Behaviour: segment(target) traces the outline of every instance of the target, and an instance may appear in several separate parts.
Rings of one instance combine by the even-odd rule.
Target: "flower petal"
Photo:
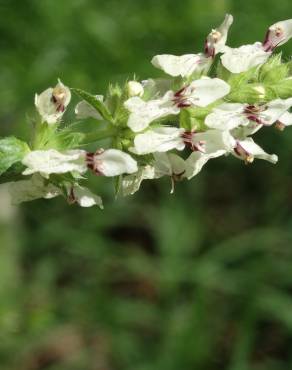
[[[114,149],[108,149],[99,154],[94,154],[94,161],[97,171],[102,175],[111,177],[114,176],[118,176],[125,173],[131,174],[134,173],[138,170],[137,163],[130,155],[120,150]]]
[[[196,151],[191,154],[186,161],[186,177],[189,179],[198,174],[209,159],[216,158],[225,154],[229,153],[233,148],[235,144],[235,141],[228,131],[211,130],[201,133],[195,134],[194,139],[194,146],[197,143],[204,143],[200,144],[205,151]]]
[[[285,112],[284,114],[279,117],[278,121],[285,126],[289,126],[292,125],[292,113],[288,112]]]
[[[281,45],[285,43],[291,38],[292,38],[292,19],[288,19],[290,20],[281,21],[276,23],[269,27],[263,45],[265,51],[271,51],[276,47]]]
[[[134,193],[138,191],[140,187],[143,180],[156,178],[155,177],[155,170],[153,166],[147,165],[146,166],[139,168],[139,170],[135,173],[131,175],[128,175],[123,178],[122,183],[121,189],[123,196],[133,195]]]
[[[183,77],[187,77],[191,75],[196,71],[200,72],[205,69],[209,68],[211,64],[211,59],[206,57],[202,53],[198,54],[188,54],[180,56],[166,54],[154,56],[151,63],[156,67],[162,70],[166,73],[174,77],[180,76]]]
[[[263,48],[262,43],[257,42],[251,45],[244,45],[238,48],[225,47],[224,53],[221,57],[221,60],[224,67],[233,73],[240,73],[246,71],[251,68],[261,64],[265,63],[271,54],[270,52],[266,52]]]
[[[227,37],[229,29],[233,22],[233,16],[229,14],[226,14],[223,23],[217,28],[212,30],[207,37],[205,44],[205,54],[208,56],[214,57],[216,54],[223,51],[227,40]]]
[[[173,153],[154,153],[154,162],[155,174],[158,179],[158,177],[167,176],[183,176],[185,172],[185,160]]]
[[[292,108],[292,98],[291,98],[283,100],[284,99],[276,99],[272,101],[267,104],[267,109],[260,114],[261,119],[263,120],[265,125],[271,125],[277,121],[291,106]]]
[[[204,107],[227,95],[230,91],[230,86],[224,81],[218,78],[201,77],[203,78],[194,81],[186,88],[185,95],[188,96],[188,101],[193,105],[197,106]]]
[[[69,201],[72,203],[77,203],[82,207],[91,207],[96,205],[103,209],[103,205],[101,197],[92,193],[88,188],[83,187],[79,185],[74,185],[73,187],[71,186],[68,187],[69,197]]]
[[[224,130],[230,130],[242,125],[245,126],[250,122],[244,114],[243,115],[245,105],[238,103],[224,103],[213,109],[212,113],[206,116],[205,123],[208,127],[215,129]]]
[[[277,163],[278,159],[277,155],[273,154],[269,154],[264,151],[261,147],[254,142],[252,138],[247,138],[244,140],[239,140],[237,141],[237,145],[233,153],[236,157],[241,159],[248,163],[252,163],[255,158],[260,159],[266,160],[274,164]]]
[[[184,149],[185,145],[181,136],[185,129],[181,129],[174,127],[165,127],[160,127],[154,128],[136,136],[134,140],[134,145],[133,152],[140,155],[145,154],[157,152],[165,152],[173,149],[182,150]]]
[[[23,171],[23,175],[29,175],[37,172],[41,173],[44,177],[48,177],[48,175],[55,173],[55,174],[59,173],[76,172],[81,174],[86,172],[87,168],[86,164],[85,159],[86,152],[82,150],[75,150],[67,151],[62,153],[53,149],[48,150],[41,150],[33,151],[29,153],[23,158],[22,163],[28,168]]]
[[[148,127],[151,122],[157,119],[165,117],[169,115],[178,114],[180,110],[174,105],[172,101],[173,95],[173,91],[168,91],[162,98],[148,101],[145,101],[138,97],[133,97],[127,100],[124,104],[126,108],[130,111],[130,114],[127,125],[135,132],[141,131]]]

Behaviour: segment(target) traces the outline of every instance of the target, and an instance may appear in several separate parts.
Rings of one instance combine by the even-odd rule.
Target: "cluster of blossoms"
[[[102,199],[83,186],[90,174],[116,178],[116,192],[126,195],[135,193],[143,180],[170,176],[172,193],[176,181],[190,179],[199,173],[209,159],[229,154],[249,164],[257,158],[277,163],[277,156],[266,152],[252,140],[252,135],[261,129],[272,125],[281,130],[292,123],[292,113],[288,112],[292,105],[292,62],[282,62],[280,54],[271,56],[274,49],[288,41],[292,36],[292,19],[279,22],[269,27],[263,42],[232,48],[226,45],[228,32],[233,20],[232,15],[226,15],[222,24],[207,35],[203,53],[178,56],[165,54],[154,56],[152,64],[163,71],[167,77],[142,81],[129,81],[122,87],[111,84],[106,95],[93,95],[78,89],[69,89],[60,80],[54,88],[49,88],[34,98],[38,115],[29,145],[11,136],[0,140],[0,172],[3,182],[7,181],[15,203],[41,198],[52,198],[61,194],[71,203],[77,203],[84,207],[96,205],[102,207]],[[66,125],[61,121],[71,99],[71,91],[82,99],[75,108],[76,122]]]

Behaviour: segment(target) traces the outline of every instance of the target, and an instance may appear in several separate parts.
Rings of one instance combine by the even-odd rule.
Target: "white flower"
[[[105,150],[101,149],[95,153],[87,153],[87,166],[94,171],[96,175],[101,175],[110,177],[114,176],[118,176],[125,173],[131,174],[136,172],[138,170],[137,163],[130,155],[120,150],[115,149],[111,149]]]
[[[78,119],[94,118],[98,120],[102,120],[103,119],[102,117],[97,110],[93,108],[90,104],[83,100],[76,105],[75,109],[75,113]],[[96,95],[95,98],[100,101],[102,102],[104,98],[103,95]]]
[[[175,115],[179,113],[182,108],[194,106],[204,107],[223,97],[229,93],[231,87],[221,79],[215,78],[204,77],[195,81],[176,92],[170,91],[166,92],[162,98],[148,101],[144,101],[138,97],[129,98],[125,103],[125,107],[131,112],[127,124],[135,133],[143,130],[148,127],[151,122],[157,119],[165,117],[169,115]]]
[[[188,54],[180,56],[166,54],[154,56],[151,63],[156,67],[162,70],[166,73],[174,77],[180,76],[183,77],[188,77],[195,72],[199,72],[200,73],[206,70],[208,70],[212,63],[212,59],[205,56],[205,55],[201,53],[199,54]]]
[[[233,153],[236,157],[241,159],[245,161],[247,163],[252,163],[256,158],[266,160],[274,164],[278,161],[278,159],[277,155],[273,154],[269,154],[264,151],[261,147],[254,142],[252,138],[247,138],[244,140],[237,140],[236,143]]]
[[[35,96],[35,105],[41,117],[43,122],[47,122],[49,124],[53,124],[59,121],[64,113],[71,99],[71,94],[70,89],[63,84],[59,79],[58,84],[53,88],[49,88],[47,89],[39,95],[37,93]]]
[[[123,196],[133,195],[134,193],[138,191],[143,180],[149,179],[153,179],[156,177],[155,173],[155,169],[152,165],[147,165],[139,168],[137,172],[131,175],[128,175],[123,178],[122,182],[121,189]]]
[[[213,111],[205,118],[205,123],[208,127],[221,130],[231,130],[240,126],[249,126],[252,121],[252,125],[248,129],[252,128],[249,134],[253,133],[263,126],[269,126],[276,122],[292,105],[292,98],[287,99],[276,99],[266,104],[254,105],[235,103],[224,103],[213,109]]]
[[[265,63],[271,54],[270,52],[266,52],[263,48],[262,44],[258,42],[251,45],[244,45],[238,48],[231,48],[226,46],[224,50],[224,54],[221,56],[221,60],[224,67],[233,73],[240,73],[246,71],[251,68],[261,64]]]
[[[205,44],[205,52],[206,56],[214,57],[217,53],[224,51],[225,46],[229,29],[233,22],[233,16],[229,14],[226,14],[225,18],[222,24],[217,28],[212,30],[208,36],[207,37]]]
[[[31,201],[40,198],[50,199],[62,194],[61,190],[52,184],[49,183],[47,184],[45,179],[38,174],[34,174],[31,178],[27,180],[23,180],[9,183],[9,190],[11,198],[13,204],[18,204],[27,201]]]
[[[138,96],[142,97],[144,93],[144,89],[142,84],[136,81],[129,81],[127,84],[128,95],[131,97]]]
[[[38,172],[45,177],[49,177],[50,174],[58,174],[70,172],[76,172],[82,174],[86,172],[87,168],[85,159],[86,157],[86,152],[82,150],[72,150],[64,152],[60,152],[51,148],[50,150],[39,150],[33,151],[29,153],[23,158],[22,163],[27,167],[22,174],[29,175]]]
[[[131,151],[139,155],[157,152],[165,152],[174,149],[183,150],[185,146],[182,136],[184,129],[173,127],[169,127],[165,126],[163,127],[157,127],[146,131],[146,132],[136,135],[134,142],[134,148],[131,149]]]
[[[197,150],[190,155],[186,161],[186,172],[185,176],[189,179],[198,174],[209,159],[216,158],[223,155],[228,153],[233,150],[235,144],[235,140],[228,131],[210,130],[202,133],[196,133],[192,139],[193,145]]]
[[[263,47],[265,51],[273,51],[276,47],[281,45],[287,42],[292,36],[292,19],[288,19],[290,20],[281,21],[276,23],[269,27],[268,31],[267,31],[265,39],[263,43]]]
[[[74,204],[72,203],[77,203],[82,207],[91,207],[96,205],[103,209],[103,205],[101,197],[92,193],[89,189],[81,186],[77,184],[73,186],[69,184],[67,185],[68,199],[69,203]]]

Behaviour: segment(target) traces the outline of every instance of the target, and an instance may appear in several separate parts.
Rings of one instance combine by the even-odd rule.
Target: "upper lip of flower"
[[[278,46],[283,44],[289,40],[292,36],[292,21],[290,18],[289,20],[281,21],[276,23],[269,27],[268,31],[266,33],[265,38],[263,44],[263,48],[266,52],[271,51],[272,51]]]

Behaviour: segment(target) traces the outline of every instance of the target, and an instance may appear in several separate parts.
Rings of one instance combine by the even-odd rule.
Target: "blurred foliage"
[[[137,196],[113,201],[113,186],[99,178],[92,178],[92,186],[105,198],[106,210],[82,209],[65,204],[62,199],[33,202],[16,209],[9,206],[5,193],[0,193],[0,370],[198,370],[292,370],[292,148],[292,131],[288,129],[283,133],[270,129],[260,133],[257,140],[269,151],[279,153],[280,161],[276,167],[259,161],[248,167],[235,159],[218,159],[207,165],[203,172],[189,183],[177,184],[175,196],[168,195],[170,185],[166,179],[153,184],[145,183]],[[149,62],[154,54],[196,52],[202,49],[204,38],[211,28],[219,24],[227,11],[236,17],[228,39],[231,46],[263,39],[267,26],[283,19],[292,18],[291,0],[258,0],[242,2],[235,0],[183,0],[106,0],[0,0],[0,110],[1,136],[17,132],[20,138],[26,137],[33,112],[33,95],[54,84],[59,76],[67,85],[102,94],[109,82],[119,82],[134,74],[141,78],[160,75]],[[292,41],[282,48],[285,59],[292,54]]]

